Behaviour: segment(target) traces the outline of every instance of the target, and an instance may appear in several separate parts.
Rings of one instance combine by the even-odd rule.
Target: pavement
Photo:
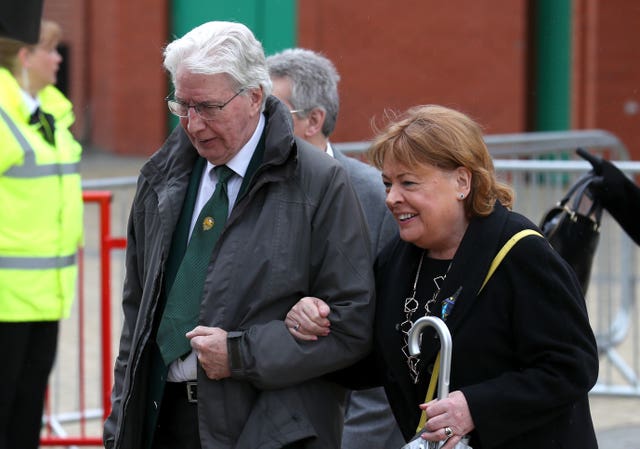
[[[640,448],[640,428],[636,426],[631,428],[627,427],[617,428],[611,429],[598,433],[597,437],[600,449],[636,449]]]
[[[591,409],[600,449],[640,449],[640,396],[632,397],[590,394]],[[95,184],[110,178],[133,179],[147,157],[127,157],[108,154],[94,150],[85,152],[81,166],[83,181]],[[124,235],[127,216],[133,190],[133,186],[114,188],[114,200],[112,206],[112,234],[117,237]],[[113,269],[112,318],[115,322],[112,334],[113,355],[115,354],[119,332],[120,315],[119,296],[123,274],[121,269],[122,251],[114,257]],[[61,332],[58,365],[64,366],[66,371],[74,363],[71,358],[76,357],[73,352],[66,354],[68,347],[77,346],[78,334],[71,320],[66,321]],[[93,208],[86,207],[85,227],[93,232],[97,225],[97,219]],[[87,230],[86,264],[97,258],[97,247],[93,247],[92,238]],[[88,304],[88,316],[99,317],[98,300],[89,299]],[[96,273],[92,273],[87,267],[85,276],[90,276],[84,284],[99,285]],[[84,337],[89,347],[95,337],[87,332]],[[88,329],[99,328],[99,324],[85,324]],[[94,382],[100,377],[99,373],[90,372],[88,377],[95,376]],[[629,338],[638,338],[638,332],[631,332]],[[64,395],[65,388],[58,386]],[[88,385],[88,389],[100,387]],[[601,364],[601,373],[606,367]],[[638,347],[638,342],[634,343],[632,347]],[[99,431],[99,423],[94,431]]]
[[[598,395],[591,395],[590,400],[592,416],[600,449],[640,449],[640,397],[617,397]]]

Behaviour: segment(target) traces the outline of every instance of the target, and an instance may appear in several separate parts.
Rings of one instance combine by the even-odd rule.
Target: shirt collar
[[[21,88],[21,93],[30,115],[39,107],[39,101],[33,97],[28,93],[22,89]]]
[[[331,145],[329,141],[327,141],[326,152],[326,154],[330,155],[331,157],[335,157],[335,155]]]

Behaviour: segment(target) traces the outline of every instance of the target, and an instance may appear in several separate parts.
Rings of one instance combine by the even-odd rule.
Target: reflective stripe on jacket
[[[83,220],[83,206],[79,166],[81,147],[68,129],[74,120],[71,103],[62,93],[51,85],[40,92],[38,99],[43,110],[53,115],[55,122],[55,145],[51,145],[41,136],[37,125],[29,125],[29,115],[16,79],[5,69],[0,69],[0,200],[3,210],[0,226],[0,321],[34,321],[57,320],[68,315],[76,290],[76,252],[82,238]]]

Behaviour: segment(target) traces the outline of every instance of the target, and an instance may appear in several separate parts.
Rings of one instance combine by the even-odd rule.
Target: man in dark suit
[[[347,171],[364,211],[370,231],[372,254],[377,255],[397,231],[397,227],[385,204],[385,192],[380,173],[373,167],[358,160],[345,155],[330,144],[329,137],[334,130],[339,109],[339,98],[337,85],[340,78],[332,62],[320,54],[306,49],[297,48],[285,50],[266,59],[273,85],[273,94],[289,107],[292,117],[295,135],[306,140],[340,162]],[[351,392],[345,413],[345,424],[342,442],[342,449],[361,449],[373,447],[401,447],[404,442],[388,404],[384,390],[380,388]]]

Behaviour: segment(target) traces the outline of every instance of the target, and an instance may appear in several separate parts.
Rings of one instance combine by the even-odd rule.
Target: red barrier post
[[[97,203],[99,207],[100,222],[99,235],[100,269],[101,286],[100,290],[101,336],[101,393],[103,409],[103,421],[107,418],[111,409],[110,397],[112,385],[111,317],[111,265],[110,260],[111,252],[115,249],[122,249],[126,247],[126,239],[121,237],[112,237],[111,232],[111,209],[112,191],[85,191],[82,196],[85,203]],[[84,296],[83,292],[84,270],[84,258],[81,250],[78,259],[80,284],[79,303],[80,348],[79,355],[80,383],[79,387],[81,432],[81,436],[66,436],[58,437],[49,435],[42,437],[40,442],[42,446],[66,446],[70,445],[87,446],[102,446],[102,436],[86,436],[84,424],[85,420],[84,363],[83,330]],[[52,427],[47,426],[50,432]]]

